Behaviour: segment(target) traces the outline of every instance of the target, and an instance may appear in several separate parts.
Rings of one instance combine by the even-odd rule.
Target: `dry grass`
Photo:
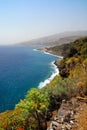
[[[78,130],[87,130],[87,103],[86,106],[85,106],[83,111],[82,111],[80,115],[79,113],[78,120]]]

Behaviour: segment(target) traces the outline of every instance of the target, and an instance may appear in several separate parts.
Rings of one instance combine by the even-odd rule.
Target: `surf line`
[[[52,75],[48,78],[43,81],[42,81],[39,83],[38,88],[43,88],[44,87],[48,84],[53,80],[55,76],[59,75],[59,70],[57,66],[55,65],[55,61],[53,61],[52,60],[51,65],[53,69]],[[60,59],[64,58],[63,57],[52,54],[44,51],[43,50],[33,49],[35,51],[40,51],[44,53],[45,54],[54,56],[59,58]]]
[[[53,71],[52,75],[48,78],[42,82],[39,83],[38,88],[43,88],[44,87],[51,82],[54,78],[56,76],[59,74],[59,71],[56,65],[55,66],[55,61],[51,62],[51,64],[54,70]]]
[[[59,75],[59,70],[55,63],[55,61],[52,61],[51,64],[52,68],[53,66],[53,71],[51,76],[43,81],[40,82],[38,86],[38,88],[42,88],[46,86],[48,84],[53,80],[55,76]],[[60,59],[62,59],[64,57],[56,55],[55,55],[51,53],[47,52],[46,51],[37,49],[33,49],[33,51],[40,51],[44,53],[45,54],[57,57]]]

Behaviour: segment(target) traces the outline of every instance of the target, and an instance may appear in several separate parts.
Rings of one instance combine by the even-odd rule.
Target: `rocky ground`
[[[69,101],[67,101],[63,100],[61,106],[56,115],[56,116],[53,117],[47,130],[72,130],[70,129],[75,130],[79,130],[78,126],[79,122],[79,114],[81,114],[84,110],[85,108],[87,111],[87,98],[76,97],[78,98],[73,98]],[[82,130],[84,130],[83,128]]]

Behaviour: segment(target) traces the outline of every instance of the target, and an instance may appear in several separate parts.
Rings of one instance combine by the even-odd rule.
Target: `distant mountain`
[[[23,45],[36,45],[49,46],[60,45],[65,43],[69,43],[72,42],[80,37],[87,36],[87,31],[68,31],[70,32],[65,32],[52,35],[40,38],[31,40],[29,41],[23,42],[18,44]]]

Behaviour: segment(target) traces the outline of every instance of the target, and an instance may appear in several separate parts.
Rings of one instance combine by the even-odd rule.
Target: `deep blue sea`
[[[50,77],[54,72],[55,70],[53,64],[52,66],[52,62],[58,59],[58,57],[50,55],[48,55],[40,51],[36,51],[32,49],[37,48],[37,47],[19,46],[1,46],[0,49],[0,112],[2,112],[6,110],[12,110],[15,106],[20,100],[20,99],[24,99],[25,96],[28,90],[33,87],[38,87],[42,81],[43,84],[44,82],[44,81]]]

